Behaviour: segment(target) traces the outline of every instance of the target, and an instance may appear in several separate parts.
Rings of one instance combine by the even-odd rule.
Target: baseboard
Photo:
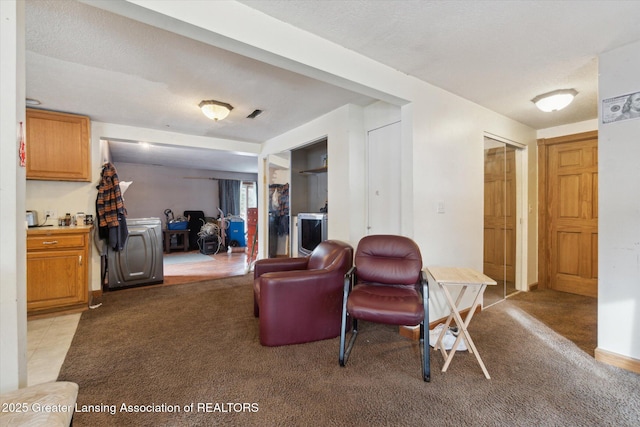
[[[101,290],[92,290],[90,294],[90,301],[89,305],[91,306],[102,303],[102,299],[103,291]]]
[[[27,316],[28,320],[33,320],[37,319],[55,317],[64,315],[80,313],[87,310],[89,308],[84,304],[77,304],[63,309],[55,308],[46,310],[42,310],[28,313]]]
[[[632,372],[640,374],[640,360],[625,356],[598,348],[596,348],[594,352],[596,360],[604,363],[624,369]]]
[[[529,285],[528,284],[528,289],[529,291],[533,291],[538,289],[538,282],[534,283],[533,283]]]
[[[420,327],[419,325],[417,326],[401,326],[399,327],[399,331],[400,335],[410,339],[414,341],[416,341],[420,339]]]

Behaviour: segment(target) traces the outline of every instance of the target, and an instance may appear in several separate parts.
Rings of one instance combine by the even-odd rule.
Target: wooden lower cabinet
[[[62,228],[30,229],[27,236],[27,310],[29,316],[63,311],[68,312],[84,310],[88,308],[88,297],[90,260],[90,251],[89,238],[91,227],[60,227]]]

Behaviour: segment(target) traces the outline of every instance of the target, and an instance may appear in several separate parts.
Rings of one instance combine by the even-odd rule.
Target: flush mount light
[[[546,112],[558,111],[569,105],[578,93],[575,89],[562,89],[536,96],[532,101],[541,111]]]
[[[211,119],[216,121],[221,120],[227,117],[230,112],[233,108],[230,104],[213,100],[203,100],[199,105],[204,115]]]

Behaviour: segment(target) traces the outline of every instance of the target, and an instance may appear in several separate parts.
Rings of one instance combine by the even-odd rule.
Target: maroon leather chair
[[[342,294],[345,274],[353,265],[353,247],[343,242],[331,239],[320,243],[309,257],[263,259],[256,262],[254,268],[254,316],[259,317],[260,343],[265,346],[277,346],[302,343],[332,338],[340,336],[341,322]]]
[[[407,237],[392,235],[371,235],[365,237],[359,242],[355,256],[355,264],[348,274],[344,284],[339,359],[340,365],[344,367],[352,348],[358,333],[358,320],[388,324],[413,326],[420,325],[420,335],[423,346],[422,367],[424,381],[430,381],[430,361],[429,334],[425,332],[425,324],[428,330],[429,308],[428,301],[429,293],[426,275],[422,270],[422,258],[419,248],[415,242]],[[346,331],[350,321],[352,326],[352,333],[347,349],[345,350]]]

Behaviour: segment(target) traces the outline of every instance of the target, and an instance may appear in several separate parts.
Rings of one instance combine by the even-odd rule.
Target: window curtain
[[[220,201],[219,206],[225,216],[240,215],[240,195],[241,181],[237,180],[218,180],[219,190],[219,197]]]

